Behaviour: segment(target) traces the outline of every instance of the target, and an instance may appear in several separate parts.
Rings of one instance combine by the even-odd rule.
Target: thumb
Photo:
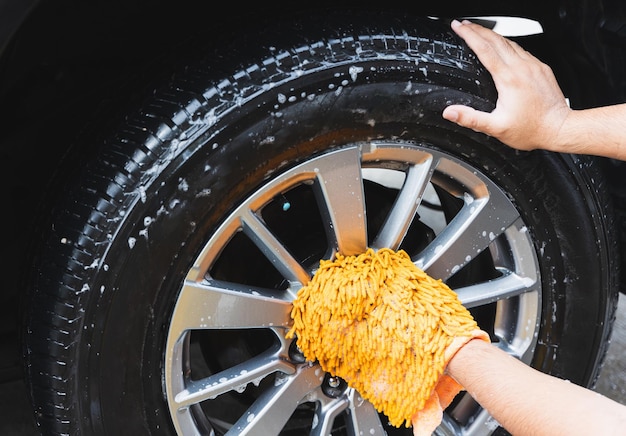
[[[478,111],[470,107],[461,105],[452,105],[445,108],[442,114],[443,118],[455,123],[463,127],[469,128],[473,130],[489,134],[491,132],[489,120],[490,113]]]

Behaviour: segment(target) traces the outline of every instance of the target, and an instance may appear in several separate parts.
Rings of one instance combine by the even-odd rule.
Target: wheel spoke
[[[241,391],[250,383],[258,384],[261,379],[275,372],[281,372],[287,374],[291,374],[295,372],[295,367],[280,357],[275,349],[271,349],[247,361],[200,380],[189,381],[181,392],[175,394],[175,400],[178,408],[185,407],[205,400],[214,398],[225,393],[232,391]]]
[[[243,230],[246,234],[272,263],[283,276],[290,282],[298,282],[305,285],[310,279],[310,275],[289,252],[271,232],[257,216],[250,211],[248,213],[242,214],[241,218]]]
[[[324,372],[316,365],[302,365],[296,374],[277,379],[273,386],[266,390],[240,418],[226,435],[264,435],[279,434],[297,406],[307,398],[320,385]]]
[[[519,215],[504,193],[494,186],[488,187],[481,181],[466,191],[464,197],[465,201],[461,210],[421,254],[415,263],[432,276],[445,281],[473,258],[487,248],[491,242],[503,233],[519,219]]]
[[[172,321],[171,329],[172,335],[181,334],[186,330],[199,329],[222,329],[229,328],[234,329],[270,327],[288,327],[291,323],[290,311],[292,306],[290,301],[280,299],[268,291],[253,289],[234,284],[215,281],[199,283],[186,281],[180,294],[176,309],[176,315]]]
[[[324,159],[319,159],[314,162],[317,175],[319,200],[322,216],[328,221],[329,241],[343,254],[348,255],[359,254],[367,250],[366,218],[360,155],[358,148],[351,148],[328,154]]]
[[[388,247],[394,249],[398,248],[408,229],[414,217],[432,173],[433,169],[433,162],[432,155],[417,164],[411,165],[407,172],[405,181],[397,198],[382,228],[374,241],[373,246],[376,248]]]
[[[463,305],[469,308],[488,304],[495,301],[526,293],[534,290],[538,286],[537,282],[529,278],[520,276],[506,269],[501,277],[486,282],[455,289]]]
[[[331,436],[334,422],[338,415],[349,407],[349,399],[345,394],[337,398],[328,398],[321,391],[321,387],[316,390],[319,393],[318,398],[320,400],[315,412],[316,418],[315,423],[310,432],[310,436]],[[354,433],[353,434],[358,435],[358,433]]]
[[[379,416],[373,405],[369,401],[365,401],[360,395],[359,393],[352,389],[351,388],[348,394],[350,401],[350,418],[354,435],[366,435],[383,436],[387,434],[382,424]]]

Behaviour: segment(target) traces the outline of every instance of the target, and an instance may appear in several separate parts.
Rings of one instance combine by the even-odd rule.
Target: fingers
[[[445,108],[442,114],[443,118],[464,127],[474,130],[490,134],[491,130],[489,120],[490,114],[485,112],[478,111],[470,107],[461,105],[452,105]]]
[[[526,58],[531,55],[524,50],[521,46],[482,26],[465,20],[462,23],[454,19],[451,24],[452,29],[462,38],[475,53],[479,59],[489,71],[494,71],[504,65],[508,65],[518,60],[517,58]]]

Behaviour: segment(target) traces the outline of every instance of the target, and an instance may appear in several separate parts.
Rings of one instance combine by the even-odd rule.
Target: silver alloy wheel
[[[233,434],[280,434],[298,406],[308,403],[314,404],[310,435],[330,435],[336,417],[348,409],[346,424],[350,434],[386,434],[379,414],[348,387],[335,395],[327,395],[328,378],[317,364],[299,359],[292,344],[284,336],[290,324],[291,303],[301,285],[309,280],[319,259],[304,266],[264,222],[260,212],[271,202],[278,201],[294,187],[305,184],[314,191],[328,240],[326,258],[339,251],[348,254],[362,253],[368,246],[399,249],[413,219],[418,219],[434,230],[435,238],[412,259],[432,276],[447,281],[466,268],[470,268],[473,259],[486,253],[493,264],[493,272],[486,279],[467,283],[455,289],[463,302],[470,309],[488,306],[493,312],[492,325],[480,325],[491,333],[494,344],[529,364],[534,350],[540,320],[541,294],[538,262],[529,233],[516,208],[506,195],[482,173],[465,162],[420,144],[401,142],[369,142],[332,150],[276,175],[249,196],[227,217],[205,245],[186,277],[172,316],[166,346],[164,377],[168,405],[175,428],[182,435],[199,434],[219,423]],[[192,361],[199,355],[193,351],[191,335],[199,331],[210,331],[214,334],[239,330],[270,331],[274,340],[265,350],[213,373],[194,374]],[[212,278],[211,270],[235,235],[244,233],[283,277],[285,285],[280,291]],[[438,434],[490,435],[495,425],[489,414],[477,408],[472,399],[465,394],[448,409]],[[398,188],[398,194],[384,222],[368,242],[365,180]],[[210,415],[211,404],[230,394],[240,394],[249,388],[261,391],[236,420]],[[458,200],[460,205],[453,218],[446,217],[436,205],[437,195],[443,192]]]

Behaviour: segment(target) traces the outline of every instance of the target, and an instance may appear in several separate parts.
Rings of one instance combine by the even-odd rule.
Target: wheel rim
[[[318,155],[280,174],[249,195],[224,221],[210,238],[186,276],[172,315],[166,346],[164,374],[167,403],[178,434],[225,433],[231,428],[236,434],[336,434],[386,434],[386,421],[353,390],[332,380],[314,362],[304,362],[293,343],[284,336],[291,323],[291,302],[300,287],[310,279],[321,258],[328,258],[338,251],[349,255],[363,252],[367,247],[405,249],[418,266],[449,284],[498,346],[529,364],[533,353],[539,327],[541,300],[538,260],[527,228],[513,204],[494,182],[471,165],[448,154],[417,144],[402,142],[359,143]],[[490,434],[495,422],[465,393],[448,408],[438,434]]]

